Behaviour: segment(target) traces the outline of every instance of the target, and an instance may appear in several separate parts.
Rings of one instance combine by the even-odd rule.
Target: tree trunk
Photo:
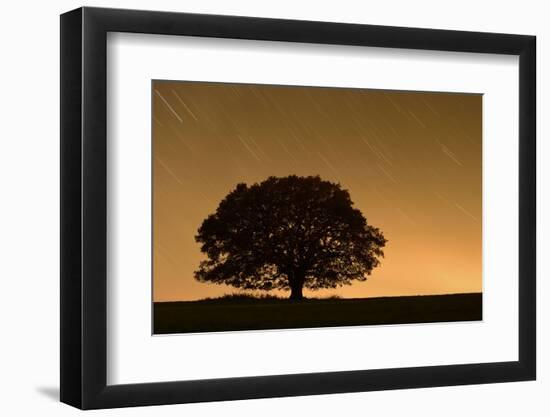
[[[291,286],[291,293],[289,298],[292,300],[301,300],[303,299],[303,295],[302,286],[300,285],[294,285],[296,286]]]
[[[290,287],[291,289],[291,293],[289,298],[292,300],[303,300],[303,286],[305,278],[302,274],[297,273],[293,273],[289,280]]]

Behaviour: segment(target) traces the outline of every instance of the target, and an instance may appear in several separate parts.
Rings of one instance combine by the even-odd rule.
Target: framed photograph
[[[61,402],[88,409],[534,380],[536,375],[535,254],[536,238],[535,37],[531,36],[227,16],[90,8],[81,8],[61,15]]]

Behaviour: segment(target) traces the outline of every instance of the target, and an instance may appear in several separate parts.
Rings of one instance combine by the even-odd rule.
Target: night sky
[[[192,276],[203,256],[194,238],[201,223],[239,182],[260,182],[270,176],[315,175],[342,185],[370,224],[381,229],[388,241],[382,263],[366,281],[332,290],[305,291],[304,296],[338,295],[345,298],[383,296],[480,292],[482,288],[482,96],[473,94],[406,92],[358,89],[157,81],[152,84],[153,110],[153,287],[155,301],[191,300],[237,292],[235,288],[197,282]]]

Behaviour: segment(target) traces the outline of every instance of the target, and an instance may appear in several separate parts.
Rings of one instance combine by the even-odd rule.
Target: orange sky
[[[203,256],[194,238],[202,221],[215,210],[222,198],[240,182],[260,182],[270,176],[315,175],[342,185],[370,224],[380,228],[388,240],[381,266],[375,269],[367,281],[334,290],[304,291],[305,296],[337,295],[348,298],[358,297],[479,292],[482,288],[482,96],[470,94],[427,93],[353,89],[186,82],[155,81],[152,85],[153,114],[153,296],[155,301],[191,300],[237,292],[235,288],[196,282],[192,276]]]

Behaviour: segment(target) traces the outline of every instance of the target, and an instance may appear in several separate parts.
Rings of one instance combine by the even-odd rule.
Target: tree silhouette
[[[241,183],[222,200],[216,211],[203,221],[195,238],[208,258],[202,262],[194,277],[199,281],[230,285],[239,288],[256,290],[291,289],[290,299],[303,299],[303,287],[310,289],[331,288],[351,284],[354,280],[365,281],[375,267],[379,266],[386,240],[378,229],[369,225],[360,211],[354,207],[348,192],[337,184],[322,180],[319,176],[299,177],[294,175],[286,177],[271,177],[259,184],[248,185]]]

